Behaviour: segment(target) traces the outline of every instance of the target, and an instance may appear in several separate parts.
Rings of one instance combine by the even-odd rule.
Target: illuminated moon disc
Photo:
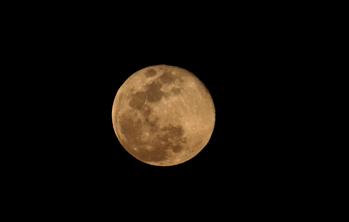
[[[198,154],[208,143],[213,132],[215,121],[215,110],[213,101],[209,92],[202,82],[193,74],[185,69],[173,66],[164,65],[148,66],[140,70],[131,75],[122,85],[117,92],[113,105],[112,112],[113,127],[118,139],[127,152],[137,159],[145,163],[157,166],[170,166],[179,164],[188,161]]]

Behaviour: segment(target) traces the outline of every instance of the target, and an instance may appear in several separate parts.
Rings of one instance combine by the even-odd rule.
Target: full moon
[[[166,65],[156,65],[144,68],[131,75],[121,86],[117,92],[114,101],[112,109],[112,120],[114,130],[119,141],[126,151],[138,160],[151,165],[160,166],[171,166],[183,163],[195,157],[208,143],[212,135],[215,123],[215,110],[213,101],[209,92],[202,82],[192,73],[185,69],[178,67]]]

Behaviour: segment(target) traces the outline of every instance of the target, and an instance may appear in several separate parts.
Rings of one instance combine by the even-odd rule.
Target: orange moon
[[[121,86],[117,92],[114,101],[112,109],[112,120],[114,130],[119,141],[126,151],[138,160],[151,165],[158,166],[171,166],[183,163],[195,157],[208,143],[212,135],[215,123],[215,110],[213,101],[209,92],[202,82],[192,73],[185,69],[178,67],[166,65],[156,65],[144,68],[131,75]]]

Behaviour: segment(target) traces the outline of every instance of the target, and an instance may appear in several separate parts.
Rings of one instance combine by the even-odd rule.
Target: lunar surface
[[[198,154],[208,143],[213,132],[215,121],[215,110],[213,102],[209,92],[203,84],[196,76],[185,69],[173,66],[163,65],[156,65],[147,67],[138,71],[130,76],[119,89],[114,100],[112,111],[112,115],[113,127],[117,137],[121,144],[132,156],[141,161],[148,164],[158,166],[170,166],[179,164],[188,161]]]

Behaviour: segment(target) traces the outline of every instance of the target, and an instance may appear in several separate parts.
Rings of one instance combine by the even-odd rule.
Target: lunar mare
[[[137,159],[145,163],[157,166],[167,166],[176,165],[188,161],[198,154],[208,143],[213,132],[215,121],[215,110],[212,98],[207,89],[203,84],[195,75],[188,71],[179,67],[164,65],[148,66],[140,70],[131,75],[122,85],[117,92],[113,103],[112,114],[113,127],[118,139],[127,152]]]

